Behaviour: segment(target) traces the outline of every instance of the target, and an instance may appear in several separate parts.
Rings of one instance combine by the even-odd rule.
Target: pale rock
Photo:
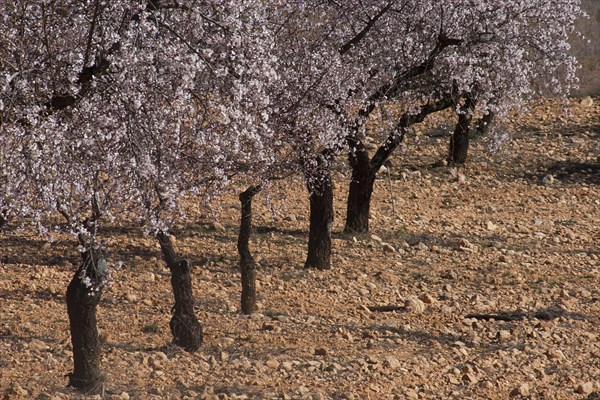
[[[421,251],[428,251],[429,249],[429,248],[425,243],[421,242],[419,242],[416,246],[417,249]]]
[[[419,296],[419,298],[423,303],[428,304],[433,304],[437,301],[431,295],[427,294],[423,294]]]
[[[134,302],[138,300],[138,296],[135,294],[129,293],[125,295],[125,300],[129,302]]]
[[[516,396],[526,397],[530,395],[530,387],[528,383],[524,383],[519,386],[514,388],[509,394],[510,397],[518,397]]]
[[[464,383],[469,384],[475,384],[479,381],[478,380],[474,374],[470,373],[466,373],[464,374],[463,374],[462,378],[461,378]]]
[[[50,348],[42,341],[37,339],[33,339],[29,344],[29,348],[34,351],[42,352],[47,350]]]
[[[305,394],[309,393],[310,390],[306,387],[302,385],[298,387],[298,391],[301,395],[305,395]]]
[[[542,178],[542,183],[545,185],[552,185],[555,181],[555,179],[553,175],[549,174]]]
[[[575,390],[576,392],[577,393],[585,395],[590,395],[594,390],[594,386],[592,382],[586,382],[578,385]]]
[[[487,221],[487,229],[490,231],[494,231],[498,229],[498,226],[492,222],[491,221]]]
[[[466,239],[462,238],[459,241],[458,246],[459,244],[459,250],[469,252],[475,252],[477,247]]]
[[[594,102],[592,98],[590,96],[586,96],[588,97],[583,98],[580,102],[581,105],[585,107],[589,107],[593,106]]]
[[[128,400],[130,399],[130,395],[126,392],[122,392],[120,395],[120,399],[124,400]]]
[[[235,342],[236,341],[232,338],[226,337],[222,337],[224,338],[220,338],[216,341],[218,346],[223,347],[228,347],[232,346]],[[257,314],[253,314],[262,317],[262,314],[258,313]]]
[[[392,253],[396,252],[396,249],[391,245],[387,243],[382,243],[382,248],[385,254],[386,253]]]
[[[223,232],[227,229],[220,223],[215,221],[215,222],[212,223],[212,227],[215,231],[219,232]]]
[[[161,362],[158,358],[154,357],[150,357],[148,361],[148,365],[152,368],[156,370],[161,368]]]
[[[401,368],[401,364],[399,360],[396,357],[392,356],[386,356],[384,359],[384,365],[386,365],[389,367],[394,370]]]
[[[416,314],[420,314],[424,312],[426,308],[425,303],[421,300],[418,298],[413,296],[413,297],[408,298],[405,302],[405,306],[412,312]]]
[[[372,240],[377,242],[382,243],[383,241],[380,237],[374,234],[372,234],[371,237]]]
[[[419,397],[418,393],[413,389],[408,389],[405,391],[405,395],[407,399],[418,399]]]
[[[506,330],[500,330],[497,335],[497,337],[501,340],[506,340],[510,339],[511,335],[510,331]]]
[[[448,374],[448,379],[451,384],[455,385],[459,385],[460,383],[460,382],[455,376],[450,374],[449,376]]]
[[[269,368],[276,369],[280,366],[280,364],[277,360],[273,359],[270,359],[266,361],[265,366],[266,364]]]

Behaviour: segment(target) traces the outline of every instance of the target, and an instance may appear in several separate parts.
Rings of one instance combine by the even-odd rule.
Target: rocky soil
[[[514,115],[504,129],[509,137],[496,153],[488,153],[489,139],[475,139],[467,166],[457,170],[442,165],[451,126],[446,116],[431,120],[414,132],[376,184],[370,235],[356,236],[342,234],[348,174],[337,174],[333,270],[322,272],[302,269],[307,241],[308,205],[302,182],[274,187],[255,202],[255,231],[250,246],[259,261],[259,312],[251,317],[239,315],[240,286],[235,243],[240,208],[235,195],[218,200],[209,212],[191,204],[188,219],[174,230],[177,249],[192,261],[197,314],[204,326],[205,344],[193,355],[172,346],[168,324],[172,302],[168,275],[155,240],[145,237],[136,225],[106,228],[102,233],[115,266],[112,286],[105,290],[99,311],[106,388],[102,395],[84,396],[65,386],[73,363],[64,294],[79,258],[74,240],[64,235],[50,245],[33,233],[19,232],[11,224],[0,233],[0,396],[7,399],[458,399],[600,399],[600,99],[534,103],[532,110]]]

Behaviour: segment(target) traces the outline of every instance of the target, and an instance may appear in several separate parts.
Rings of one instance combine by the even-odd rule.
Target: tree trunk
[[[104,378],[100,370],[101,345],[98,336],[96,313],[96,309],[101,297],[101,285],[97,288],[85,286],[84,279],[88,278],[92,284],[96,281],[97,267],[106,268],[106,262],[96,250],[92,249],[83,254],[83,262],[73,277],[67,289],[66,297],[72,345],[73,349],[74,371],[69,374],[69,385],[85,393],[97,392],[101,389]]]
[[[375,176],[369,169],[365,171],[354,167],[352,175],[352,179],[350,183],[347,206],[346,223],[344,231],[348,233],[367,233],[369,229],[370,203],[374,186]]]
[[[323,270],[331,268],[331,238],[333,219],[333,188],[331,176],[327,170],[316,179],[308,184],[310,203],[310,221],[308,251],[305,267]]]
[[[0,230],[8,221],[8,213],[6,210],[2,210],[4,211],[0,212]]]
[[[483,115],[483,116],[478,120],[476,130],[478,135],[483,135],[487,134],[490,128],[494,122],[495,117],[495,113],[489,111],[488,114]]]
[[[190,271],[191,267],[188,261],[179,259],[176,255],[170,238],[167,234],[161,231],[157,235],[165,261],[171,273],[171,283],[175,300],[175,304],[173,308],[173,314],[170,325],[174,343],[189,352],[194,352],[201,346],[203,337],[202,327],[197,318],[194,311],[194,301],[191,276]]]
[[[449,152],[449,164],[463,164],[466,162],[469,148],[469,139],[470,127],[472,119],[472,110],[476,102],[470,97],[468,95],[462,108],[462,112],[458,115],[458,121],[450,141]]]
[[[249,242],[252,226],[252,198],[261,190],[261,186],[253,186],[240,194],[239,198],[241,205],[241,219],[237,246],[240,259],[241,282],[242,286],[241,301],[241,310],[243,314],[249,315],[256,311],[256,276],[255,271],[256,265],[249,248]]]

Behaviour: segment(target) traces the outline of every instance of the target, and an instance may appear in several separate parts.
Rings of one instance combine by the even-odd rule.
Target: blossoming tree
[[[574,20],[581,14],[579,0],[529,1],[502,0],[477,2],[458,0],[444,2],[407,0],[370,2],[368,7],[349,3],[347,8],[340,6],[340,14],[362,28],[364,34],[347,53],[348,61],[360,64],[373,75],[364,85],[366,101],[361,102],[357,112],[348,118],[350,122],[347,138],[350,149],[349,159],[352,170],[345,230],[367,232],[370,200],[376,173],[401,142],[407,130],[430,114],[452,106],[463,116],[451,140],[450,158],[458,163],[464,160],[468,143],[467,129],[473,112],[501,115],[509,108],[545,90],[557,95],[565,95],[575,81],[576,60],[568,54],[567,36],[573,29]],[[409,105],[400,115],[374,154],[370,157],[364,143],[364,127],[379,104],[396,98]],[[356,28],[347,32],[349,38],[356,33]]]

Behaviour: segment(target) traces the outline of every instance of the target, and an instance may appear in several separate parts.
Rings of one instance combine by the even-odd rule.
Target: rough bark
[[[241,285],[242,285],[241,300],[241,310],[243,314],[249,315],[256,311],[256,263],[250,251],[249,242],[252,226],[252,198],[261,190],[261,186],[254,186],[249,188],[240,194],[239,198],[241,205],[241,218],[237,246],[240,259]]]
[[[333,188],[331,176],[328,172],[322,172],[320,177],[308,184],[310,195],[310,221],[308,251],[305,267],[323,270],[331,268],[331,238],[333,219]]]
[[[348,233],[364,233],[368,232],[369,228],[370,204],[375,180],[375,174],[371,173],[370,169],[354,168],[352,172],[352,179],[350,183],[347,205],[346,222],[344,231]]]
[[[203,337],[202,327],[197,318],[194,311],[194,301],[189,261],[178,258],[175,252],[170,238],[165,232],[159,232],[157,235],[165,261],[171,273],[171,281],[175,302],[173,309],[173,314],[170,325],[174,343],[189,352],[194,352],[201,346]]]
[[[104,377],[101,373],[100,367],[101,347],[98,335],[96,315],[96,309],[101,297],[101,288],[94,290],[84,284],[83,278],[89,278],[91,282],[95,281],[99,272],[97,267],[106,268],[106,262],[96,250],[92,249],[83,254],[83,262],[73,277],[67,289],[66,298],[73,352],[74,368],[73,372],[69,374],[69,385],[85,393],[92,393],[97,392],[101,389]]]
[[[451,137],[449,149],[449,158],[448,160],[449,164],[464,164],[467,160],[469,145],[469,141],[470,127],[472,119],[472,110],[476,102],[468,95],[465,100],[465,103],[458,117],[458,121],[455,127],[455,129]]]

